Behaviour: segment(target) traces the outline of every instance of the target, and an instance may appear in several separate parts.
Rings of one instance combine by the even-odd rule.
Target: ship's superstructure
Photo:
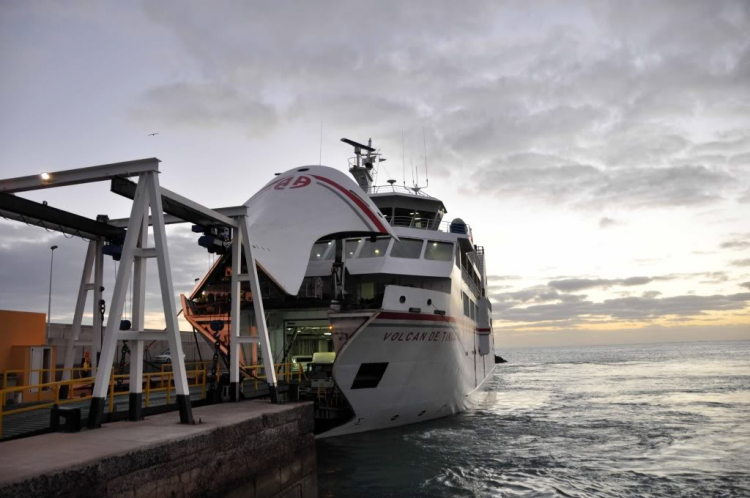
[[[316,430],[322,438],[397,426],[449,415],[466,409],[470,393],[476,392],[491,375],[495,366],[490,303],[486,296],[486,272],[483,248],[474,243],[471,227],[459,219],[444,221],[447,211],[442,201],[426,194],[421,189],[395,185],[373,186],[373,171],[382,159],[372,146],[344,140],[356,149],[349,170],[362,191],[338,189],[326,183],[313,166],[298,169],[305,175],[281,177],[264,188],[302,188],[312,179],[355,205],[367,196],[380,212],[372,214],[365,207],[357,213],[372,230],[367,234],[340,233],[317,240],[310,249],[306,272],[296,295],[269,274],[261,272],[260,285],[275,362],[291,361],[305,369],[300,388],[301,396],[315,401]],[[231,255],[225,254],[182,303],[188,321],[223,342],[229,328],[212,326],[228,313],[228,283],[231,276]],[[252,296],[246,292],[241,323],[251,324],[244,335],[254,334]],[[245,365],[259,361],[257,349],[249,343],[243,352]]]

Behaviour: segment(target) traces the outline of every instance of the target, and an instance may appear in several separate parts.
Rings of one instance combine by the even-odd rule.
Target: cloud
[[[553,280],[548,283],[549,287],[565,292],[573,292],[596,287],[606,288],[614,286],[631,286],[644,285],[652,282],[655,278],[640,276],[621,279],[575,279]]]
[[[702,284],[716,284],[725,282],[729,280],[729,277],[726,272],[707,272],[703,273],[696,274],[693,276],[708,278],[699,282]]]
[[[278,120],[277,113],[274,107],[258,100],[252,96],[244,95],[232,87],[224,85],[206,84],[175,83],[152,88],[144,95],[141,104],[132,112],[137,119],[171,126],[207,128],[220,126],[238,126],[251,135],[261,135],[276,124]]]
[[[144,93],[134,115],[142,119],[179,126],[218,127],[233,126],[252,135],[305,121],[325,122],[327,128],[370,133],[384,152],[398,153],[401,129],[424,128],[431,144],[431,169],[444,175],[460,175],[465,189],[487,196],[509,196],[587,208],[606,206],[648,207],[701,206],[743,196],[750,187],[738,172],[750,150],[748,107],[750,68],[750,16],[745,2],[728,0],[710,3],[669,1],[646,4],[583,2],[565,5],[473,1],[461,4],[440,0],[427,11],[416,3],[384,1],[375,10],[365,1],[348,1],[346,6],[324,0],[313,5],[222,3],[220,8],[200,2],[143,4],[147,16],[180,44],[191,63],[173,82],[159,84]],[[367,22],[348,22],[365,14]]]
[[[612,205],[624,206],[633,208],[669,206],[700,206],[721,200],[725,197],[724,190],[736,184],[736,179],[727,172],[700,165],[688,165],[653,168],[642,167],[619,169],[607,169],[590,165],[558,162],[535,168],[519,167],[511,163],[512,158],[496,161],[480,169],[476,177],[476,188],[486,190],[498,196],[527,196],[554,202],[569,202],[581,207],[598,207]]]
[[[607,217],[602,217],[599,221],[599,228],[602,229],[610,228],[611,227],[621,225],[622,223],[614,219]]]
[[[750,290],[750,282],[745,282],[740,284],[741,287],[744,287]]]
[[[725,249],[745,249],[750,248],[750,233],[736,233],[732,234],[732,238],[720,244],[720,248]]]
[[[750,152],[745,152],[747,153],[738,154],[731,157],[728,161],[730,165],[737,166],[750,166]]]
[[[737,293],[739,294],[703,296],[688,295],[660,298],[654,296],[628,297],[604,300],[601,304],[588,301],[566,302],[509,308],[495,314],[496,319],[509,322],[554,322],[576,320],[588,322],[592,320],[647,321],[670,316],[688,317],[701,316],[708,312],[731,311],[740,311],[750,304],[750,293]]]
[[[750,267],[750,258],[748,259],[736,260],[731,263],[733,266],[742,267]]]
[[[707,279],[700,283],[720,283],[725,282],[730,278],[725,271],[709,271],[707,272],[677,273],[663,275],[658,277],[654,277],[654,280],[661,280],[663,281],[679,279],[696,279],[700,278]]]
[[[521,276],[515,275],[489,275],[487,278],[490,283],[496,281],[518,280],[522,278]]]

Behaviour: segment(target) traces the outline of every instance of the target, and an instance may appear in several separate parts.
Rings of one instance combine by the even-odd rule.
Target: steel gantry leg
[[[74,316],[71,333],[67,340],[65,349],[62,378],[61,381],[68,381],[72,379],[71,371],[74,365],[74,359],[75,347],[79,340],[86,299],[89,290],[92,290],[91,276],[94,264],[96,248],[96,241],[90,241],[88,247],[86,255],[74,313]],[[64,385],[60,387],[60,399],[67,399],[70,387],[69,385]],[[96,316],[96,305],[94,305],[94,313]]]
[[[239,370],[239,365],[241,346],[239,339],[240,335],[240,318],[241,314],[240,303],[241,284],[240,280],[241,264],[241,255],[242,241],[241,232],[238,228],[234,228],[232,235],[232,256],[231,279],[231,303],[230,326],[230,346],[228,350],[230,351],[230,400],[239,402],[241,389]]]
[[[131,357],[131,364],[137,362],[140,366],[131,367],[131,389],[139,389],[142,383],[142,343],[138,344],[143,336],[144,296],[144,278],[140,278],[137,286],[138,298],[137,330],[120,333],[119,328],[131,270],[136,260],[156,255],[166,329],[166,338],[169,343],[181,423],[192,423],[192,412],[181,341],[178,325],[164,221],[164,216],[157,174],[153,172],[141,173],[135,193],[112,298],[91,405],[88,424],[91,429],[101,426],[108,387],[118,338],[127,338],[135,341],[135,355]],[[139,247],[148,226],[147,218],[149,206],[152,214],[155,250]],[[137,268],[139,277],[144,277],[144,266],[142,262]]]
[[[120,261],[110,306],[101,354],[99,360],[89,414],[88,427],[92,428],[101,427],[110,377],[117,344],[119,328],[137,242],[140,236],[140,228],[143,222],[143,217],[148,208],[148,193],[145,188],[150,179],[145,175],[140,177],[136,190]]]
[[[248,221],[246,216],[243,216],[238,219],[240,227],[241,241],[244,252],[248,272],[245,278],[249,281],[256,320],[257,329],[263,357],[264,370],[268,384],[270,397],[273,403],[278,403],[277,388],[277,380],[274,365],[274,360],[271,350],[262,297],[260,289],[259,280],[256,264],[253,254]],[[232,291],[238,292],[234,287]]]
[[[102,340],[102,331],[103,319],[100,313],[100,303],[103,303],[103,278],[104,274],[103,255],[104,242],[100,240],[95,242],[94,294],[93,301],[94,305],[93,318],[93,334],[91,352],[92,372],[95,376],[97,369],[103,341]]]
[[[132,328],[137,331],[144,330],[145,317],[146,267],[148,255],[143,250],[147,247],[148,237],[148,228],[149,224],[148,213],[144,212],[137,245],[140,251],[135,255],[133,277]],[[138,421],[142,419],[143,362],[143,340],[136,340],[131,342],[130,349],[129,403],[128,421]]]
[[[148,188],[152,211],[154,240],[157,256],[157,264],[168,339],[170,348],[173,374],[181,423],[193,424],[192,410],[181,339],[177,318],[177,314],[166,235],[162,202],[158,181],[158,175],[152,171],[144,175],[149,179],[146,184]]]

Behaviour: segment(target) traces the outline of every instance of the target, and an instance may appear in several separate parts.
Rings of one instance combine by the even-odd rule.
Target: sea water
[[[318,472],[320,497],[434,496],[438,497],[545,496],[750,496],[750,341],[728,341],[561,348],[512,349],[499,351],[510,363],[498,365],[494,376],[473,409],[456,416],[394,429],[318,441]]]

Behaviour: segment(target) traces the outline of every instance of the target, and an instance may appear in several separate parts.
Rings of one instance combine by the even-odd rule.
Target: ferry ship
[[[451,415],[464,410],[493,373],[495,361],[490,302],[487,297],[484,247],[475,244],[471,227],[461,219],[444,220],[447,210],[442,201],[425,193],[421,188],[396,185],[395,179],[377,187],[373,181],[379,162],[384,160],[373,146],[341,139],[355,148],[348,169],[354,180],[332,167],[304,166],[278,175],[246,203],[250,210],[254,256],[257,260],[267,325],[275,363],[293,363],[300,371],[299,396],[314,401],[317,437],[330,437],[394,427]],[[182,296],[186,320],[226,354],[229,280],[231,276],[231,254],[222,255],[189,296]],[[242,335],[255,335],[252,295],[244,289],[241,324],[250,324]],[[258,350],[254,344],[244,345],[242,364],[258,364]]]

